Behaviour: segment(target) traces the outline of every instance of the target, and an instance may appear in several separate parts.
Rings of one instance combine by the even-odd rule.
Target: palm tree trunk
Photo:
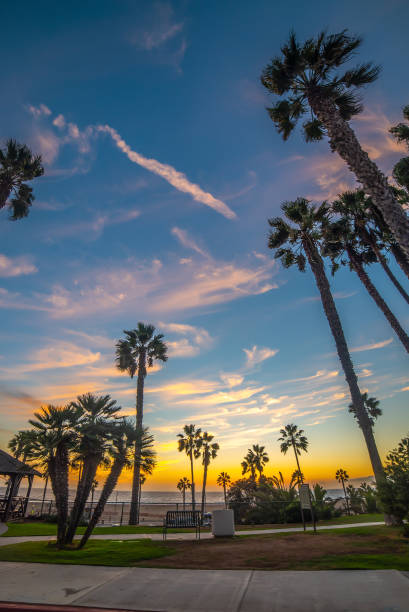
[[[203,517],[205,509],[205,496],[207,477],[207,473],[208,465],[206,461],[204,464],[203,479],[202,492],[201,509],[202,519],[203,521]]]
[[[409,352],[409,337],[403,329],[397,319],[381,296],[364,269],[363,265],[356,256],[351,248],[347,247],[347,252],[352,266],[371,297],[382,312],[389,323],[399,338],[407,352]]]
[[[67,527],[68,515],[68,450],[64,444],[61,444],[57,447],[55,461],[55,495],[57,511],[57,547],[61,548],[64,546]]]
[[[42,516],[45,499],[46,494],[47,490],[49,476],[47,474],[46,478],[43,493],[41,506],[40,511],[40,517]]]
[[[224,495],[225,508],[227,509],[227,502],[226,485],[224,481],[223,485]]]
[[[409,278],[409,260],[398,244],[393,244],[391,247],[391,251],[393,254],[398,264],[407,277]]]
[[[85,545],[103,512],[107,501],[114,490],[124,466],[124,462],[119,459],[115,459],[114,463],[113,463],[109,474],[104,484],[101,494],[85,532],[78,547],[81,548]]]
[[[297,464],[298,471],[299,475],[299,479],[301,480],[301,484],[303,483],[303,479],[302,474],[300,467],[298,456],[295,444],[294,438],[292,436],[292,444],[296,460]]]
[[[184,487],[182,491],[183,501],[183,510],[185,510],[185,489]]]
[[[136,525],[138,522],[138,516],[139,512],[138,507],[140,480],[141,450],[142,452],[142,440],[141,436],[137,436],[135,443],[135,451],[133,476],[131,502],[129,520],[129,525]],[[136,428],[142,433],[143,421],[143,405],[144,383],[146,371],[146,354],[142,349],[139,357],[137,383],[136,406]]]
[[[350,512],[348,500],[346,492],[344,480],[342,478],[342,484],[344,492],[344,495],[346,503],[347,514],[349,517],[350,513]]]
[[[398,243],[402,248],[408,258],[409,256],[409,220],[402,208],[397,202],[385,176],[362,148],[354,132],[347,121],[342,118],[335,104],[322,95],[312,92],[309,96],[309,104],[316,115],[326,128],[329,138],[331,149],[337,152],[346,163],[380,210],[385,221],[393,233]]]
[[[339,358],[343,368],[346,380],[350,390],[351,397],[356,413],[359,425],[363,433],[378,489],[385,480],[385,475],[374,437],[371,423],[367,414],[359,387],[358,382],[348,348],[340,319],[335,304],[327,277],[322,259],[315,246],[310,242],[309,238],[303,238],[303,246],[316,281],[321,297],[322,304],[335,342]]]
[[[101,458],[98,456],[84,459],[81,479],[78,485],[75,499],[72,510],[69,524],[66,535],[66,543],[71,544],[75,535],[76,530],[83,514],[88,498],[91,492],[92,486],[97,470]]]
[[[191,450],[189,456],[190,456],[191,470],[191,485],[192,505],[192,510],[195,511],[195,486],[194,477],[193,458],[193,454]]]
[[[404,299],[409,305],[409,294],[405,290],[393,273],[390,268],[385,257],[376,245],[377,244],[373,244],[372,247],[376,255],[379,262],[387,275],[396,288]]]

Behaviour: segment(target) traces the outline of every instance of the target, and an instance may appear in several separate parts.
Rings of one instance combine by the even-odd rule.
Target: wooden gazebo
[[[23,518],[25,515],[34,477],[42,474],[30,466],[18,460],[11,455],[0,449],[0,475],[8,477],[8,482],[6,491],[4,496],[0,496],[0,521],[5,522],[11,518]],[[18,495],[21,482],[25,476],[28,480],[28,486],[27,493],[23,496]]]

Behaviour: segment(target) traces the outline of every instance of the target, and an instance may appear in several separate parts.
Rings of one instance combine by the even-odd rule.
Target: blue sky
[[[311,446],[303,466],[308,478],[329,482],[338,466],[348,469],[354,478],[371,473],[359,430],[347,411],[348,395],[311,274],[282,270],[266,247],[267,218],[278,214],[281,202],[301,195],[320,202],[355,184],[343,161],[330,152],[326,142],[308,146],[297,133],[284,144],[263,109],[270,103],[258,80],[263,66],[275,55],[292,27],[302,39],[326,27],[330,32],[346,28],[365,37],[358,60],[382,64],[381,78],[364,92],[365,111],[353,124],[365,148],[387,174],[404,151],[387,133],[389,126],[400,119],[401,107],[409,101],[406,75],[408,4],[397,0],[390,2],[254,2],[154,2],[24,3],[8,7],[3,26],[1,138],[15,137],[43,155],[46,175],[34,183],[36,199],[28,219],[12,224],[2,212],[0,262],[1,349],[0,368],[1,441],[2,447],[41,403],[65,403],[84,391],[112,394],[129,414],[134,406],[134,383],[114,369],[114,341],[140,320],[154,323],[169,342],[170,359],[163,368],[147,376],[146,419],[157,439],[160,465],[148,488],[168,488],[188,467],[176,451],[175,436],[186,421],[213,432],[222,448],[212,468],[211,483],[219,470],[228,469],[238,477],[240,461],[250,443],[264,443],[270,455],[270,472],[292,473],[291,458],[281,456],[276,438],[281,425],[293,421],[306,430]],[[407,430],[407,388],[409,384],[406,356],[394,334],[351,272],[343,270],[331,281],[363,388],[380,399],[385,413],[375,430],[381,453],[394,446]],[[404,302],[375,265],[370,274],[407,330],[409,319]]]

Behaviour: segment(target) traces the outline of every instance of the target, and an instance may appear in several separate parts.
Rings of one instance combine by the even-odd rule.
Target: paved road
[[[155,611],[160,612],[384,612],[409,612],[409,579],[404,574],[394,570],[366,571],[274,571],[184,570],[36,564],[2,562],[0,566],[1,600],[9,602],[94,606],[118,609]]]
[[[91,536],[92,539],[107,540],[126,540],[141,539],[162,540],[162,534],[151,534],[136,533],[132,534],[104,534]],[[303,527],[295,527],[291,528],[236,531],[236,535],[240,536],[249,535],[259,535],[280,533],[299,532],[303,531]],[[0,546],[5,545],[29,541],[47,541],[55,539],[55,535],[51,536],[31,536],[9,537],[0,537]],[[383,525],[383,522],[367,522],[363,523],[336,525],[318,526],[316,530],[342,529],[356,527],[375,526]],[[166,536],[168,540],[188,540],[195,539],[195,533],[188,533],[170,533]],[[202,532],[201,539],[210,539],[214,536],[209,532]],[[77,535],[76,540],[82,537]],[[308,528],[309,532],[313,529]]]

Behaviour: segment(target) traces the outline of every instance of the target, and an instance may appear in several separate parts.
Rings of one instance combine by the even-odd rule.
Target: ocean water
[[[142,489],[141,502],[149,504],[161,504],[178,503],[182,502],[182,494],[178,491],[151,491]],[[113,493],[109,500],[111,502],[129,502],[131,497],[131,491],[118,490]],[[223,490],[219,491],[206,491],[206,501],[210,504],[223,502]],[[31,500],[41,500],[43,495],[43,488],[37,487],[33,487],[30,497]],[[330,498],[335,499],[341,497],[343,493],[342,489],[328,489],[327,493]],[[46,495],[47,500],[53,499],[51,488],[48,487]],[[73,500],[75,496],[75,490],[70,488],[69,495],[70,500]],[[200,489],[196,491],[196,500],[198,501],[202,498]],[[99,497],[100,491],[98,488],[93,495],[96,501]],[[190,502],[190,491],[186,491],[186,502]],[[20,494],[24,494],[27,488],[22,485],[20,489]],[[5,491],[5,487],[0,487],[0,497]]]

